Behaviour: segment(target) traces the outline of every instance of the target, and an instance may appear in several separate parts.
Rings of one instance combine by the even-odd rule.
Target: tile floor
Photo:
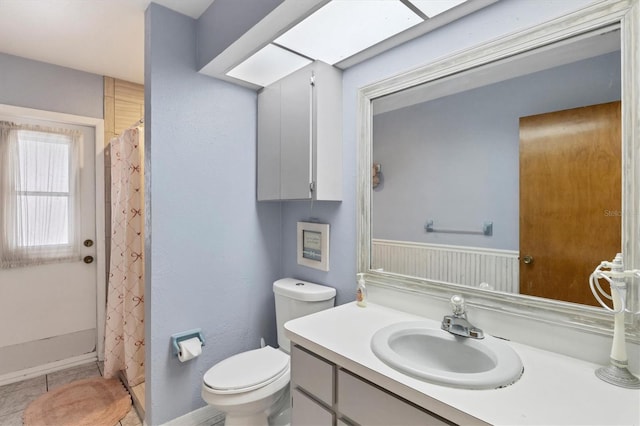
[[[2,386],[0,386],[0,426],[22,426],[22,413],[29,403],[48,391],[60,386],[71,382],[77,380],[94,377],[100,377],[102,374],[102,362],[94,362],[52,373],[31,379]],[[133,406],[128,415],[119,422],[119,426],[141,426],[142,424]]]

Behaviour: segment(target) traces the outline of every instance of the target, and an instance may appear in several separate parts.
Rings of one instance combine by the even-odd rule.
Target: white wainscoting
[[[372,239],[371,268],[411,276],[472,286],[478,286],[485,281],[496,290],[512,293],[519,293],[519,251],[489,249],[473,247],[443,245],[376,239]]]

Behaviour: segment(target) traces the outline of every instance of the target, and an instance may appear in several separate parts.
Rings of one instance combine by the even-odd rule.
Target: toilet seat
[[[230,357],[213,366],[205,373],[203,382],[210,392],[218,394],[236,394],[251,391],[265,386],[277,380],[289,371],[289,355],[279,350],[268,346],[259,349],[247,351]]]

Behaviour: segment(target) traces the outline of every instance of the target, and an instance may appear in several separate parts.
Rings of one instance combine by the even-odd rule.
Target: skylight
[[[465,2],[467,0],[411,0],[411,3],[415,5],[422,12],[428,17],[431,18],[448,10],[456,6]]]
[[[267,86],[293,72],[311,63],[311,60],[274,45],[269,44],[244,61],[227,73],[227,75],[262,86]]]
[[[388,0],[384,1],[376,0],[334,0],[326,5],[275,40],[275,43],[312,58],[317,59],[332,65],[352,55],[415,25],[420,23],[424,20],[398,0]]]
[[[261,86],[266,86],[316,60],[333,65],[410,28],[425,22],[424,17],[431,18],[465,2],[467,0],[332,0],[227,73],[228,76],[243,80]]]

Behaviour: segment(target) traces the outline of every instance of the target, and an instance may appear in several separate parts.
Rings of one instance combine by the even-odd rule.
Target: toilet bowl
[[[210,405],[226,413],[225,426],[249,426],[286,425],[290,402],[289,386],[290,372],[289,340],[284,336],[284,323],[289,320],[332,307],[336,289],[290,278],[275,281],[273,287],[276,303],[276,317],[279,349],[268,346],[236,354],[214,365],[204,374],[201,393],[203,399]]]
[[[262,348],[241,353],[233,356],[222,361],[207,371],[202,384],[202,397],[209,404],[227,413],[225,426],[268,426],[268,417],[277,410],[285,406],[284,402],[278,405],[288,390],[290,375],[289,355],[279,350],[266,345]]]

